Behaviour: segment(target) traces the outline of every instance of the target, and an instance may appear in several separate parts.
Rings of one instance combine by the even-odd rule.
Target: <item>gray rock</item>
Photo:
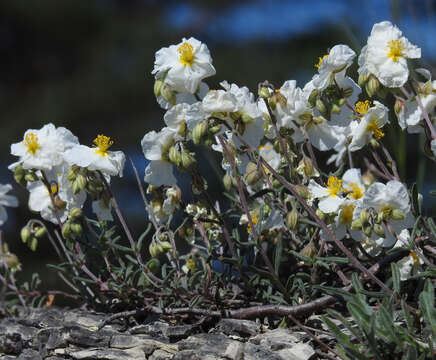
[[[279,355],[275,354],[267,348],[265,346],[253,344],[254,343],[246,343],[244,349],[244,360],[282,360],[282,359]]]
[[[118,349],[89,349],[76,351],[72,351],[68,349],[60,349],[56,351],[57,354],[67,356],[73,359],[80,360],[137,360],[146,359],[144,352],[139,348],[135,348],[133,349],[122,350]]]
[[[154,351],[152,355],[148,357],[148,360],[168,360],[173,359],[174,355],[174,353],[170,353],[166,351],[161,349],[156,349],[158,350]]]
[[[77,346],[84,347],[109,347],[110,337],[104,335],[100,332],[98,333],[79,326],[68,326],[70,327],[65,327],[64,331],[66,334],[66,340],[69,344],[73,344]]]
[[[300,342],[299,338],[292,334],[292,333],[289,329],[281,328],[276,329],[272,330],[260,335],[258,335],[250,339],[249,341],[254,344],[266,346],[267,347],[274,351],[280,350],[284,348],[290,347],[294,344]]]
[[[37,351],[30,349],[24,349],[22,353],[18,356],[17,360],[41,360],[43,359],[41,355]]]
[[[221,332],[227,335],[237,335],[243,337],[250,337],[260,333],[261,329],[261,325],[255,322],[247,320],[229,319],[222,319],[217,325],[216,330]]]
[[[166,338],[166,332],[169,326],[169,324],[161,321],[157,321],[155,322],[150,324],[140,325],[134,327],[129,330],[129,333],[134,335],[137,334],[144,334],[154,338]]]
[[[286,348],[278,351],[277,354],[284,360],[309,360],[313,355],[314,357],[315,352],[314,350],[310,345],[302,343],[297,343],[299,344],[295,344],[290,348]]]
[[[22,352],[23,346],[23,341],[21,335],[17,333],[8,334],[7,333],[3,335],[0,335],[0,352],[4,354],[19,354]]]
[[[171,341],[174,341],[183,339],[193,334],[197,331],[197,327],[193,325],[173,325],[175,326],[170,326],[166,329],[165,334]]]

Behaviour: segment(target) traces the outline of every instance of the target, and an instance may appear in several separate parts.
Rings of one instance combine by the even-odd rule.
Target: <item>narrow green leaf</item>
[[[393,285],[393,289],[396,294],[400,294],[401,285],[400,278],[400,272],[397,263],[393,262],[392,264],[391,262],[392,281]]]

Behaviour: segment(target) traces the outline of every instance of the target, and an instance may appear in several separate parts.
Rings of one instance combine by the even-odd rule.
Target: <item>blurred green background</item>
[[[186,1],[108,0],[73,1],[69,0],[14,0],[0,2],[0,183],[14,182],[6,166],[15,160],[9,153],[10,144],[21,140],[26,128],[39,128],[49,122],[66,127],[79,137],[81,143],[90,145],[97,134],[102,133],[115,139],[113,149],[122,150],[133,159],[142,176],[146,164],[141,152],[140,141],[145,132],[162,127],[164,113],[154,100],[152,71],[155,52],[162,47],[179,43],[182,37],[193,36],[208,44],[218,75],[206,81],[212,89],[224,80],[247,86],[255,93],[259,82],[267,79],[279,87],[286,79],[296,79],[301,87],[312,77],[318,58],[336,43],[346,43],[358,52],[364,44],[373,24],[383,20],[391,20],[398,24],[408,38],[422,48],[422,64],[432,71],[436,56],[436,2],[432,0],[395,1],[383,0],[265,0],[261,1],[209,0]],[[36,253],[32,253],[19,239],[19,231],[31,215],[26,208],[27,194],[16,185],[14,194],[19,196],[22,207],[8,210],[10,221],[3,226],[4,237],[23,262],[22,278],[28,277],[30,272],[40,268],[47,287],[53,287],[56,277],[45,271],[44,264],[53,260],[54,252],[47,244],[42,243]],[[409,184],[418,177],[421,191],[426,199],[425,206],[431,212],[433,204],[427,193],[433,186],[434,162],[415,160],[422,155],[422,142],[418,136],[405,137],[392,129],[390,138],[401,161],[401,173]],[[118,191],[118,197],[135,235],[140,234],[147,222],[131,169],[128,163],[125,178],[112,180]]]

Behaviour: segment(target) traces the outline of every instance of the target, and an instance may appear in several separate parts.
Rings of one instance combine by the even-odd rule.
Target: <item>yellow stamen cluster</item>
[[[259,217],[257,216],[252,216],[252,222],[254,226],[256,226],[259,220]],[[249,222],[247,225],[247,233],[250,234],[251,234],[252,230],[252,228]]]
[[[30,132],[25,135],[24,143],[27,148],[27,150],[30,154],[34,155],[40,147],[38,143],[38,138],[34,133]]]
[[[390,58],[395,62],[396,62],[401,58],[403,57],[403,52],[405,49],[405,47],[402,41],[403,40],[390,40],[388,43],[388,47],[389,51],[387,55]]]
[[[97,154],[103,157],[107,156],[109,147],[113,145],[113,141],[108,137],[100,134],[93,140],[94,146],[98,147],[98,149],[94,151]]]
[[[58,190],[58,186],[57,184],[53,184],[50,186],[50,190],[52,194],[52,195],[56,195],[59,189]]]
[[[179,61],[185,66],[187,65],[192,66],[194,62],[194,55],[196,51],[190,43],[184,42],[178,47],[178,51],[180,55]]]
[[[368,111],[371,106],[371,104],[369,100],[364,100],[366,101],[358,101],[355,105],[355,110],[361,115],[365,115]]]
[[[408,254],[412,257],[414,264],[419,264],[419,259],[418,255],[414,252],[411,252]]]
[[[323,57],[319,57],[318,63],[314,65],[316,66],[315,67],[319,69],[321,66],[324,59],[328,57],[328,54],[324,55]]]
[[[342,224],[351,224],[353,217],[355,206],[354,204],[345,204],[347,205],[343,205],[342,208],[340,219]]]
[[[327,182],[328,192],[332,197],[336,197],[338,194],[339,193],[343,191],[342,184],[342,180],[341,180],[334,176],[330,176]]]
[[[372,132],[376,140],[378,140],[385,136],[384,132],[381,129],[377,122],[377,120],[371,120],[369,124],[367,125],[366,130]]]
[[[363,197],[363,191],[361,187],[357,184],[353,182],[351,184],[350,182],[348,189],[346,189],[351,191],[348,195],[348,197],[352,199],[357,200]]]

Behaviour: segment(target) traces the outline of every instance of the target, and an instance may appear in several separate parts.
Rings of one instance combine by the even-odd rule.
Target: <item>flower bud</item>
[[[54,202],[57,208],[60,209],[64,209],[66,207],[67,203],[60,198],[60,197],[56,195],[54,198]]]
[[[226,173],[223,178],[223,184],[226,191],[230,191],[232,187],[232,178],[230,174]]]
[[[9,253],[7,254],[5,254],[3,260],[9,269],[13,270],[19,270],[20,268],[20,263],[18,258],[15,254]]]
[[[160,241],[160,245],[162,248],[164,253],[165,252],[166,252],[172,249],[172,246],[170,242],[166,241],[162,241],[161,243]]]
[[[311,240],[308,244],[302,249],[300,253],[305,256],[312,258],[316,255],[316,250],[315,246]]]
[[[156,273],[160,267],[160,261],[154,257],[147,263],[147,267],[149,268],[152,273]]]
[[[380,147],[380,145],[378,141],[376,139],[372,138],[369,143],[371,147],[376,148]]]
[[[29,246],[32,251],[35,251],[37,247],[38,243],[38,241],[36,237],[32,237],[29,243]]]
[[[351,225],[351,230],[358,231],[362,229],[362,223],[360,219],[357,219],[353,221]]]
[[[270,89],[268,87],[262,86],[260,87],[259,88],[258,93],[259,97],[266,99],[268,99],[270,95]]]
[[[372,229],[371,225],[367,225],[363,227],[363,231],[365,235],[369,237],[370,235],[371,237]]]
[[[220,125],[215,125],[217,126],[210,127],[208,131],[211,136],[212,134],[212,136],[218,133],[222,128],[222,126]]]
[[[32,236],[32,234],[30,230],[26,225],[25,227],[23,227],[20,233],[21,239],[23,242],[24,243],[28,242],[28,241]]]
[[[30,172],[31,173],[27,173],[24,177],[24,180],[28,182],[33,182],[38,180],[38,176],[34,173]]]
[[[353,93],[353,89],[352,87],[348,87],[343,89],[343,94],[346,98],[350,97]]]
[[[394,111],[397,116],[401,115],[400,114],[403,110],[405,106],[405,101],[399,98],[397,98],[394,107]]]
[[[206,134],[208,130],[208,125],[206,121],[201,121],[195,126],[192,132],[192,137],[194,144],[200,144],[202,139]]]
[[[287,103],[287,100],[285,96],[279,92],[275,92],[272,96],[270,96],[268,100],[268,104],[270,105],[271,109],[275,110],[278,104],[279,105],[283,108],[286,107]]]
[[[359,218],[361,222],[362,225],[364,225],[368,223],[370,218],[370,214],[368,210],[365,209],[361,211]]]
[[[81,225],[81,224],[73,222],[72,224],[71,222],[71,230],[75,236],[80,237],[83,231],[83,229]]]
[[[289,229],[294,230],[297,228],[298,223],[298,219],[299,215],[296,209],[294,208],[286,214],[286,225]]]
[[[187,151],[183,151],[181,155],[181,165],[184,170],[188,170],[196,165],[196,160],[193,153]]]
[[[256,164],[253,162],[249,162],[246,167],[246,169],[245,180],[248,185],[252,185],[258,182],[262,176],[261,172],[259,171],[258,170],[257,164]]]
[[[311,197],[311,193],[307,187],[303,185],[295,185],[295,187],[294,187],[296,191],[302,198],[307,200],[308,199]]]
[[[335,104],[333,104],[331,108],[331,112],[334,114],[339,114],[341,111],[341,107],[339,105]]]
[[[157,79],[154,84],[154,94],[157,99],[161,94],[161,88],[164,82],[162,79]]]
[[[319,93],[318,89],[314,89],[309,96],[308,101],[309,105],[312,107],[314,107],[316,105],[316,101]]]
[[[360,74],[358,78],[358,85],[361,87],[365,86],[368,81],[370,76],[372,75],[370,74]]]
[[[344,98],[340,98],[338,101],[338,105],[342,107],[345,103],[346,101],[346,99]]]
[[[71,182],[74,182],[76,178],[77,174],[77,171],[71,167],[68,172],[67,175],[67,180]]]
[[[14,179],[17,183],[21,185],[25,185],[25,179],[24,181],[25,175],[25,171],[21,165],[19,165],[14,168]]]
[[[175,105],[176,101],[176,93],[173,91],[172,90],[168,84],[164,83],[163,83],[160,88],[160,94],[165,101],[172,105]]]
[[[46,231],[47,232],[45,227],[43,226],[39,227],[34,233],[34,236],[39,239],[42,238],[46,235]]]
[[[391,214],[391,218],[394,220],[403,220],[405,219],[405,215],[401,210],[397,209],[393,209],[392,213]]]
[[[171,147],[170,148],[168,154],[169,161],[174,164],[174,165],[179,166],[182,160],[182,157],[179,151],[173,146]]]
[[[317,109],[323,116],[327,115],[327,108],[323,101],[322,100],[318,98],[316,101],[316,107]]]
[[[69,213],[67,217],[71,219],[74,220],[81,218],[83,215],[83,211],[79,208],[72,208]]]
[[[380,83],[378,79],[374,76],[371,76],[371,77],[366,84],[365,88],[367,93],[370,98],[376,95],[380,88]]]
[[[373,230],[377,235],[381,237],[385,237],[385,235],[386,235],[382,225],[378,224],[374,224],[373,229]]]
[[[71,223],[68,220],[62,227],[61,233],[64,238],[67,239],[72,235]]]
[[[242,113],[241,119],[244,124],[251,124],[254,120],[254,118],[249,115],[244,113],[243,115]]]
[[[153,258],[155,258],[159,256],[158,248],[154,242],[151,242],[149,246],[149,250],[150,254]]]

